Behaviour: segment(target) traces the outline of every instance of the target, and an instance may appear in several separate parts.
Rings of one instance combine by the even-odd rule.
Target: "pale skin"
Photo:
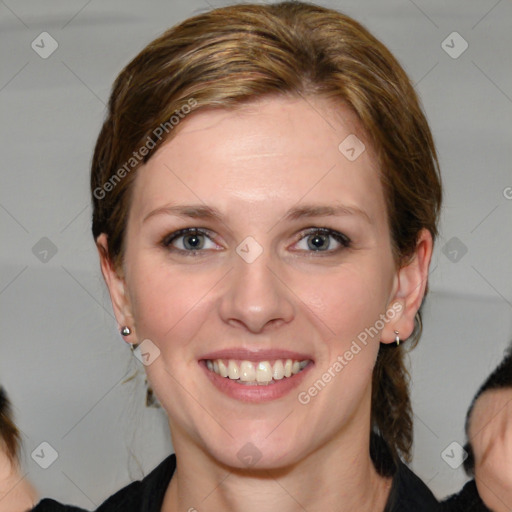
[[[215,110],[194,112],[181,125],[178,132],[137,172],[126,232],[126,248],[122,268],[115,268],[109,262],[104,234],[97,239],[103,274],[109,289],[117,321],[133,328],[127,342],[136,343],[148,338],[160,349],[160,355],[146,370],[156,394],[167,413],[178,466],[165,495],[163,511],[259,511],[383,511],[392,481],[377,474],[369,455],[371,377],[380,343],[394,343],[396,329],[404,340],[412,333],[415,315],[423,298],[432,251],[432,237],[426,229],[419,233],[416,250],[408,264],[399,268],[393,258],[385,200],[370,146],[354,161],[349,161],[337,147],[352,132],[364,139],[354,116],[344,107],[329,105],[325,100],[272,98],[235,111]],[[238,347],[287,349],[309,354],[315,363],[300,388],[266,403],[246,403],[226,396],[210,383],[197,361],[208,351]],[[361,331],[375,324],[394,305],[400,310],[307,406],[298,402],[297,393],[308,389],[348,348]],[[197,255],[183,254],[191,238],[177,238],[166,248],[160,241],[179,229],[191,227],[209,230]],[[186,218],[165,209],[178,204],[214,207],[222,218]],[[339,215],[318,215],[291,219],[285,216],[293,207],[344,205]],[[250,235],[264,250],[250,265],[236,253],[237,246]],[[322,234],[322,251],[314,250],[310,228],[329,228],[351,239],[346,248],[331,236]],[[250,441],[262,458],[250,469],[236,455]]]
[[[489,509],[495,512],[510,512],[512,508],[512,388],[485,391],[476,402],[471,417],[469,429],[469,436],[475,457],[475,480],[479,495]]]
[[[25,512],[31,510],[34,506],[37,500],[37,495],[35,489],[22,475],[17,461],[11,459],[8,455],[3,441],[0,438],[0,512]]]

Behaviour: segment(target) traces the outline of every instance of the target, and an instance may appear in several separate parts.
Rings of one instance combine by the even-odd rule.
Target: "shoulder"
[[[442,512],[490,512],[483,502],[480,497],[474,480],[467,482],[459,493],[451,495],[442,502]]]
[[[376,469],[378,473],[384,476],[392,476],[392,486],[384,512],[434,512],[441,511],[441,507],[438,501],[428,487],[400,460],[394,460],[388,445],[382,437],[376,433],[372,433],[370,440],[370,454]]]
[[[128,512],[132,511],[159,512],[161,508],[166,490],[174,472],[176,467],[176,458],[175,454],[171,454],[143,479],[132,483],[117,492],[105,501],[97,510],[97,512],[112,512],[117,511]]]
[[[141,480],[133,482],[120,490],[107,499],[98,507],[97,512],[112,512],[116,511],[123,512],[139,511],[148,512],[158,512],[160,511],[164,496],[175,469],[176,465],[176,457],[172,453],[145,477]],[[84,509],[62,504],[50,499],[42,499],[31,512],[86,512]]]
[[[403,463],[399,461],[393,480],[392,488],[389,499],[388,505],[385,512],[439,512],[442,510],[440,504],[428,487],[424,484],[422,480],[416,475]]]
[[[51,499],[45,498],[38,503],[32,510],[31,512],[86,512],[85,510],[77,507],[72,506],[59,503]]]

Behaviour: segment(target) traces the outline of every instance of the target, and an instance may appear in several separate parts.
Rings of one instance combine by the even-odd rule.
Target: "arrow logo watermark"
[[[46,237],[42,237],[32,248],[32,253],[43,263],[48,263],[55,255],[58,251],[57,247],[50,239]]]
[[[161,352],[157,346],[149,339],[144,339],[133,351],[133,353],[138,360],[145,366],[149,366],[151,364],[159,357]]]
[[[252,443],[248,442],[237,452],[237,456],[240,461],[245,465],[249,467],[253,466],[261,459],[262,455],[261,451]]]
[[[248,263],[253,263],[263,252],[263,248],[252,236],[248,236],[237,246],[236,251],[238,255]]]
[[[47,442],[42,442],[35,448],[31,454],[31,458],[43,469],[47,469],[57,460],[58,456],[58,452]]]
[[[32,41],[31,46],[32,48],[41,58],[46,59],[50,57],[57,49],[59,45],[57,41],[47,32],[42,32]]]
[[[443,450],[441,454],[441,458],[453,469],[457,469],[464,461],[468,457],[468,453],[464,449],[458,442],[454,441]]]
[[[364,143],[354,134],[350,134],[339,144],[338,149],[348,160],[352,162],[356,160],[366,149]]]
[[[456,263],[460,261],[465,255],[468,251],[467,247],[460,239],[456,237],[452,237],[442,248],[442,252],[451,262]]]
[[[459,58],[467,49],[469,45],[467,41],[457,32],[454,31],[450,34],[443,40],[441,44],[441,48],[453,59]]]

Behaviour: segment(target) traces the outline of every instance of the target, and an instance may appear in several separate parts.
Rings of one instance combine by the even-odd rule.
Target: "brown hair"
[[[435,240],[441,197],[441,186],[437,158],[432,136],[415,91],[403,69],[387,49],[360,24],[336,11],[303,2],[283,2],[269,5],[245,4],[220,8],[191,18],[172,28],[147,46],[123,70],[115,81],[109,103],[107,116],[96,144],[92,165],[91,188],[93,199],[92,231],[95,239],[102,233],[107,233],[109,258],[114,266],[122,268],[123,245],[131,188],[137,167],[148,161],[162,142],[173,136],[174,119],[178,121],[191,109],[217,108],[230,109],[269,95],[306,96],[322,97],[351,108],[358,117],[378,161],[387,206],[394,256],[398,268],[414,253],[420,229],[427,228]],[[409,461],[412,442],[412,414],[408,390],[408,374],[403,361],[403,345],[397,348],[381,344],[373,376],[372,409],[372,427],[383,436],[395,458],[399,455]],[[418,312],[415,331],[411,337],[417,342],[421,329],[421,317]]]
[[[16,460],[20,439],[19,432],[13,421],[12,416],[11,406],[4,389],[0,385],[0,444],[4,444],[8,456],[12,462]]]

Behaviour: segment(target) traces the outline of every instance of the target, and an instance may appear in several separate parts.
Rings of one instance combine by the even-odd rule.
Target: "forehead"
[[[133,206],[141,216],[146,210],[171,202],[205,202],[229,213],[230,208],[265,206],[270,216],[285,207],[303,200],[309,202],[341,202],[348,206],[354,205],[365,210],[371,218],[383,216],[384,200],[375,158],[355,115],[348,108],[319,99],[278,97],[258,101],[234,110],[212,109],[195,112],[181,122],[174,137],[162,146],[150,160],[137,171]]]
[[[479,397],[475,403],[471,416],[469,428],[470,438],[476,435],[484,428],[506,407],[512,407],[512,388],[501,388],[486,391]]]

